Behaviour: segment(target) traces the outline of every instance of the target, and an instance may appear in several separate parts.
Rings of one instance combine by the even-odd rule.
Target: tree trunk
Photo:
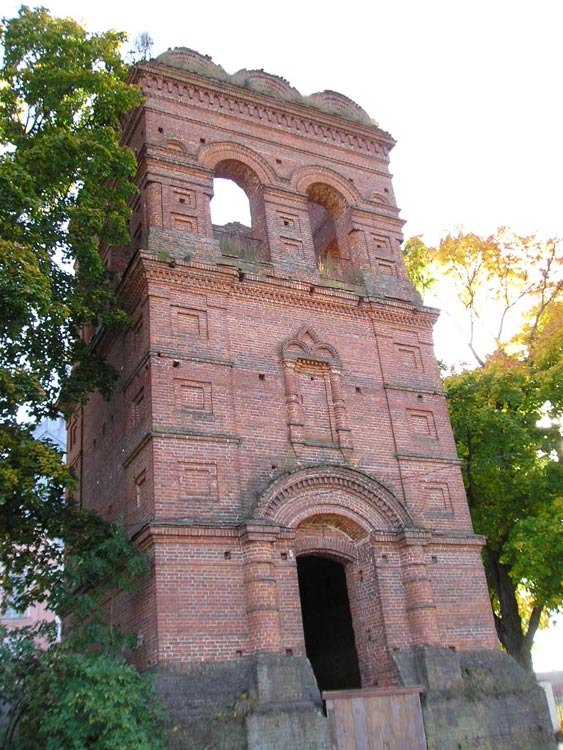
[[[542,610],[541,606],[534,607],[525,633],[523,630],[518,605],[515,586],[509,574],[510,567],[500,562],[500,553],[487,547],[487,572],[498,599],[500,611],[500,615],[495,614],[495,623],[499,640],[508,653],[529,673],[533,674],[533,665],[531,655],[533,640],[539,624]]]

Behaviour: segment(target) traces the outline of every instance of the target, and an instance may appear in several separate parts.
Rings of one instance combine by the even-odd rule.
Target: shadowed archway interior
[[[321,692],[327,690],[351,689],[361,687],[361,681],[348,595],[344,566],[335,560],[317,556],[304,556],[297,559],[301,605],[307,657],[310,661]]]

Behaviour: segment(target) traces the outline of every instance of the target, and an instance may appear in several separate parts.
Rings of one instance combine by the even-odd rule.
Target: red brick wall
[[[392,191],[387,157],[393,141],[380,129],[163,66],[147,65],[136,70],[147,100],[142,113],[130,119],[126,137],[139,155],[139,198],[128,265],[118,255],[119,291],[134,323],[129,331],[101,341],[120,377],[109,404],[94,396],[78,421],[68,459],[80,470],[83,503],[113,518],[122,518],[154,557],[144,596],[120,599],[121,621],[143,634],[142,664],[231,659],[261,651],[304,653],[295,554],[325,554],[344,562],[363,684],[390,684],[395,678],[390,653],[428,643],[459,648],[495,647],[496,641],[479,552],[480,542],[473,534],[431,339],[435,312],[423,307],[407,280],[400,252],[401,224]],[[271,263],[255,265],[223,257],[212,233],[209,207],[214,171],[237,177],[232,161],[239,162],[247,187],[252,177],[259,231],[269,242]],[[344,209],[337,220],[340,251],[365,273],[351,285],[323,278],[316,265],[306,192],[323,183],[329,196],[338,195]]]

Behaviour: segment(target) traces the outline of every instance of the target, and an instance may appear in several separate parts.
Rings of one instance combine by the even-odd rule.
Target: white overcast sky
[[[351,97],[398,140],[390,159],[396,196],[406,222],[405,237],[421,233],[429,244],[459,227],[482,234],[493,233],[498,226],[507,226],[519,233],[563,237],[563,4],[558,0],[345,0],[284,0],[278,3],[254,0],[143,1],[135,0],[42,0],[55,16],[73,15],[93,32],[112,28],[127,31],[131,38],[146,30],[154,40],[153,56],[171,47],[184,46],[209,55],[230,74],[242,68],[259,68],[284,77],[304,95],[330,88]],[[537,669],[563,668],[562,636],[544,650]],[[9,1],[0,10],[5,17],[16,15],[19,4]]]
[[[477,233],[491,234],[498,226],[508,226],[522,234],[563,235],[563,148],[562,144],[563,4],[558,0],[389,0],[340,0],[284,0],[278,3],[253,0],[216,0],[193,2],[110,0],[44,0],[43,4],[57,15],[72,15],[92,30],[111,28],[127,31],[131,37],[145,30],[154,38],[153,55],[175,46],[186,46],[209,55],[230,73],[242,68],[259,68],[284,77],[304,95],[330,88],[353,98],[399,142],[390,156],[397,201],[407,222],[404,235],[423,234],[427,242],[436,242],[443,233],[461,226]],[[17,13],[18,3],[9,2],[1,11],[7,16]]]

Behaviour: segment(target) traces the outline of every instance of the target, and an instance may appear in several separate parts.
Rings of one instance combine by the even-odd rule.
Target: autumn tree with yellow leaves
[[[411,278],[422,294],[431,289],[438,306],[449,307],[449,314],[461,321],[471,361],[462,368],[454,368],[444,381],[459,456],[462,460],[465,485],[475,531],[487,537],[484,559],[498,636],[502,645],[527,671],[532,671],[531,647],[542,618],[561,609],[563,599],[563,242],[518,236],[501,229],[495,235],[485,238],[467,232],[446,236],[436,248],[426,246],[418,236],[405,243],[404,256]]]

